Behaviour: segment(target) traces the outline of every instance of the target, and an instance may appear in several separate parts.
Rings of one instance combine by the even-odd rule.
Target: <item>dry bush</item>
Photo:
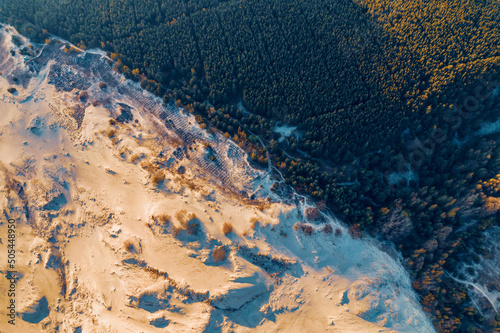
[[[80,101],[84,103],[85,103],[89,96],[89,93],[87,91],[83,91],[79,96]]]
[[[135,249],[135,247],[132,241],[128,240],[127,239],[124,243],[124,249],[129,252],[136,252]]]
[[[141,167],[145,170],[151,173],[155,171],[156,170],[155,168],[150,162],[146,161],[142,161],[140,164]]]
[[[165,178],[165,176],[163,172],[161,171],[156,171],[158,172],[154,172],[151,176],[151,182],[155,185],[159,185]]]
[[[189,181],[188,183],[187,181],[187,186],[190,190],[194,191],[198,191],[199,187],[193,182]]]
[[[111,138],[111,142],[115,145],[121,140],[116,136],[115,136]]]
[[[140,157],[140,155],[136,153],[132,154],[130,157],[130,161],[132,162],[136,162]]]
[[[112,119],[109,119],[108,123],[113,126],[116,125],[117,121],[116,123],[116,120],[111,118]]]
[[[335,236],[337,236],[337,237],[342,235],[342,230],[338,228],[336,228],[335,232]]]
[[[107,84],[105,82],[101,82],[99,83],[99,87],[101,90],[105,90],[107,88]]]
[[[161,225],[165,225],[169,224],[172,219],[170,215],[165,214],[161,214],[153,218]]]
[[[219,246],[213,249],[212,256],[215,263],[220,262],[226,259],[226,250],[224,246]]]
[[[172,231],[174,237],[178,236],[178,235],[183,229],[179,227],[173,226]]]
[[[306,214],[306,218],[311,221],[323,221],[324,219],[320,212],[318,208],[307,208],[305,214]]]
[[[296,222],[293,227],[294,231],[298,231],[300,228],[302,224],[300,222]]]
[[[181,209],[183,210],[180,210],[175,213],[175,217],[177,220],[181,225],[185,225],[185,224],[187,221],[186,216],[187,218],[187,211],[185,209]]]
[[[120,148],[119,155],[122,158],[126,158],[126,154],[128,151],[128,149],[126,148],[122,148],[121,150]]]
[[[348,231],[352,238],[357,239],[361,237],[362,236],[362,232],[361,230],[357,224],[351,225]]]
[[[301,230],[305,236],[311,236],[313,234],[314,230],[315,229],[311,226],[304,224],[301,225]]]
[[[115,136],[117,131],[115,130],[117,129],[110,129],[106,132],[106,136],[109,138],[111,138]]]
[[[188,221],[186,225],[186,228],[187,234],[192,235],[197,235],[199,230],[200,225],[197,219],[193,219],[189,221]]]
[[[177,172],[181,175],[185,174],[186,170],[185,166],[180,166],[177,170]]]
[[[225,235],[227,235],[233,231],[233,226],[229,222],[225,222],[223,225],[222,230]]]
[[[200,228],[200,224],[198,219],[195,213],[191,213],[187,214],[187,211],[184,209],[175,213],[175,217],[182,227],[174,228],[174,236],[177,236],[181,230],[186,230],[188,235],[197,235]]]
[[[260,203],[255,204],[255,209],[256,207],[259,211],[263,212],[266,209],[270,208],[271,206],[272,205],[268,202],[258,202]]]
[[[324,226],[322,230],[325,234],[331,234],[333,231],[333,229],[331,225],[328,224]]]
[[[254,217],[253,216],[250,220],[250,223],[252,230],[255,230],[257,226],[259,223],[259,222],[258,218]]]
[[[304,235],[309,236],[313,235],[314,229],[313,227],[300,222],[298,222],[294,224],[293,229],[296,231],[300,230],[302,231]]]

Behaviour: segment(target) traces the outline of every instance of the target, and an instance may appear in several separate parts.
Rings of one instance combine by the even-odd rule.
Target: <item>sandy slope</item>
[[[323,223],[307,223],[315,229],[311,237],[293,229],[295,222],[305,221],[304,210],[312,205],[298,195],[285,201],[270,190],[273,180],[240,161],[223,160],[227,156],[217,156],[224,163],[235,163],[229,179],[236,191],[222,184],[203,162],[204,146],[200,143],[186,143],[179,134],[150,112],[132,96],[120,93],[118,88],[99,89],[97,78],[85,78],[88,99],[80,99],[81,89],[74,88],[67,91],[50,82],[53,60],[29,73],[29,59],[10,55],[9,50],[17,48],[9,41],[13,30],[2,31],[0,58],[0,207],[3,213],[0,229],[0,271],[6,273],[6,218],[15,218],[17,227],[17,270],[21,273],[17,285],[17,315],[15,328],[6,323],[7,279],[0,279],[0,332],[228,332],[232,331],[287,332],[430,332],[432,328],[422,312],[410,287],[410,282],[400,264],[369,242],[351,239],[340,223],[326,216]],[[171,117],[196,136],[216,146],[222,137],[213,137],[198,129],[193,118],[178,112]],[[320,232],[325,222],[342,230],[342,236]],[[218,247],[224,247],[227,258],[215,263],[213,252]],[[130,106],[132,119],[121,122],[124,106]],[[234,229],[226,236],[221,230],[227,221]],[[154,175],[164,174],[164,179],[155,185]],[[21,77],[24,72],[27,78],[15,84],[12,77]],[[13,95],[6,90],[13,84],[19,91]],[[249,200],[244,192],[256,194],[257,200]],[[184,147],[184,158],[177,153]],[[77,74],[79,68],[68,67]]]

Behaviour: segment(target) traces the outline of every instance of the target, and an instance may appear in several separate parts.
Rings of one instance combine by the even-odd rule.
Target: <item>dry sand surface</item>
[[[105,79],[81,74],[79,66],[63,65],[57,59],[44,62],[8,52],[20,49],[10,41],[14,30],[5,26],[0,34],[0,207],[0,273],[7,276],[8,218],[14,219],[16,227],[16,307],[15,326],[7,324],[9,280],[0,277],[0,332],[314,332],[433,332],[419,306],[405,271],[397,261],[377,248],[371,240],[352,240],[339,221],[325,214],[320,222],[307,220],[306,210],[314,207],[313,203],[293,193],[284,198],[270,189],[277,179],[263,171],[252,170],[243,152],[237,150],[238,158],[218,155],[215,163],[207,158],[207,144],[233,153],[234,146],[218,134],[209,134],[199,129],[193,117],[173,107],[171,118],[178,127],[173,128],[134,97],[111,85],[106,90],[98,85]],[[43,47],[62,57],[83,57],[86,53],[66,55],[58,45],[34,45],[36,55]],[[115,73],[110,72],[114,78],[150,100],[155,99]],[[72,79],[62,85],[54,73],[56,66]],[[227,179],[211,171],[211,163],[216,166],[227,167]],[[294,226],[299,221],[313,228],[310,237]],[[341,231],[341,236],[322,232],[326,223]],[[196,140],[186,142],[182,130],[193,135]],[[16,93],[7,92],[8,87],[16,87]]]

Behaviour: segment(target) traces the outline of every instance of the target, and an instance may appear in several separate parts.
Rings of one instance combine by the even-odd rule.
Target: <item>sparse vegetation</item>
[[[226,250],[224,246],[219,246],[215,248],[214,249],[212,253],[212,257],[214,261],[215,262],[217,263],[222,261],[226,259]]]
[[[132,241],[130,240],[126,240],[123,245],[125,250],[129,252],[136,252],[135,246],[134,245]]]
[[[172,219],[170,215],[166,214],[159,214],[161,215],[153,216],[153,219],[157,221],[160,225],[166,225],[170,224],[170,223]]]
[[[175,226],[173,226],[172,229],[172,233],[174,237],[177,237],[179,234],[183,229],[179,227]]]
[[[154,278],[159,278],[168,276],[167,275],[167,273],[165,271],[161,271],[156,268],[150,267],[151,266],[147,266],[143,269],[147,272]]]
[[[84,91],[80,93],[79,98],[82,103],[84,103],[88,100],[89,94],[87,91]]]
[[[183,209],[175,212],[175,217],[179,223],[181,227],[174,227],[173,230],[174,236],[176,236],[181,232],[179,231],[185,230],[188,235],[197,235],[200,230],[200,223],[195,213],[187,213],[187,210]]]
[[[259,221],[257,217],[252,217],[249,222],[250,222],[250,226],[252,230],[255,230],[259,223]]]
[[[113,128],[106,131],[106,136],[109,138],[113,138],[116,134],[117,133],[116,129]]]
[[[151,181],[154,185],[158,185],[165,179],[165,175],[163,171],[155,171],[151,176]]]
[[[180,224],[184,226],[187,221],[187,210],[183,209],[181,210],[180,210],[175,213],[175,217]]]
[[[318,208],[314,208],[310,207],[311,208],[307,208],[305,214],[306,212],[306,218],[311,221],[315,221],[314,222],[325,220],[324,219],[320,212]]]
[[[178,174],[183,175],[185,174],[186,170],[187,169],[183,166],[179,166],[177,170]]]
[[[304,235],[309,236],[313,235],[314,229],[313,227],[309,225],[303,224],[301,227],[301,231],[302,231]]]
[[[139,154],[135,153],[130,156],[130,160],[133,164],[134,163],[142,156]]]
[[[313,234],[314,230],[315,229],[311,226],[304,223],[298,222],[296,222],[293,227],[294,231],[298,231],[300,230],[303,234],[307,236],[311,236]]]
[[[186,223],[186,230],[188,235],[198,235],[198,233],[200,229],[200,224],[198,220],[196,219],[192,219]]]
[[[227,222],[226,221],[223,225],[222,230],[225,235],[227,235],[231,233],[233,231],[233,227],[231,223]]]
[[[330,224],[326,224],[323,228],[322,231],[326,234],[332,234],[333,230],[332,226]]]

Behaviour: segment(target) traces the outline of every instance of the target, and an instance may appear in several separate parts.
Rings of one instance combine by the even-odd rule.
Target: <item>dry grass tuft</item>
[[[150,274],[153,278],[157,278],[164,277],[166,276],[166,272],[158,270],[158,269],[148,266],[143,269]]]
[[[314,230],[315,229],[311,226],[300,222],[298,222],[294,224],[293,229],[296,231],[301,230],[303,234],[307,236],[311,236],[313,234]]]
[[[227,235],[233,231],[233,227],[231,223],[227,222],[226,221],[223,225],[222,230],[225,235]]]
[[[185,225],[185,223],[189,220],[185,219],[187,218],[187,211],[185,209],[181,209],[183,210],[180,210],[175,213],[175,217],[177,220],[181,225]]]
[[[158,172],[154,172],[151,176],[151,182],[155,185],[159,185],[165,178],[165,176],[163,172],[161,171],[156,171]]]
[[[110,129],[106,132],[106,136],[109,138],[111,138],[115,136],[117,131],[115,130],[117,129]]]
[[[179,227],[174,226],[172,230],[173,230],[173,235],[176,236],[183,230],[187,230],[186,231],[188,235],[197,235],[200,230],[200,223],[195,213],[189,213],[188,215],[187,210],[183,209],[175,212],[175,217],[181,226]]]
[[[124,249],[129,252],[136,252],[135,247],[132,241],[128,240],[124,242]]]
[[[89,96],[89,93],[87,91],[83,91],[79,96],[80,101],[84,103],[86,102]]]
[[[178,236],[179,234],[183,229],[179,227],[173,226],[172,231],[174,237]]]
[[[213,250],[212,255],[214,262],[220,262],[226,259],[226,249],[223,247],[225,246],[221,246],[217,247]]]
[[[186,229],[188,235],[197,235],[200,227],[199,221],[196,219],[194,219],[187,222]]]
[[[165,214],[161,214],[153,218],[161,225],[168,225],[171,221],[172,219],[170,215]]]
[[[324,226],[322,230],[325,234],[331,234],[333,231],[333,227],[332,229],[331,225],[328,224]]]
[[[140,158],[140,155],[136,153],[132,154],[130,157],[130,161],[134,163],[135,162]]]
[[[259,222],[258,218],[254,217],[253,216],[250,220],[251,229],[254,230],[255,230],[257,226],[259,223]]]

